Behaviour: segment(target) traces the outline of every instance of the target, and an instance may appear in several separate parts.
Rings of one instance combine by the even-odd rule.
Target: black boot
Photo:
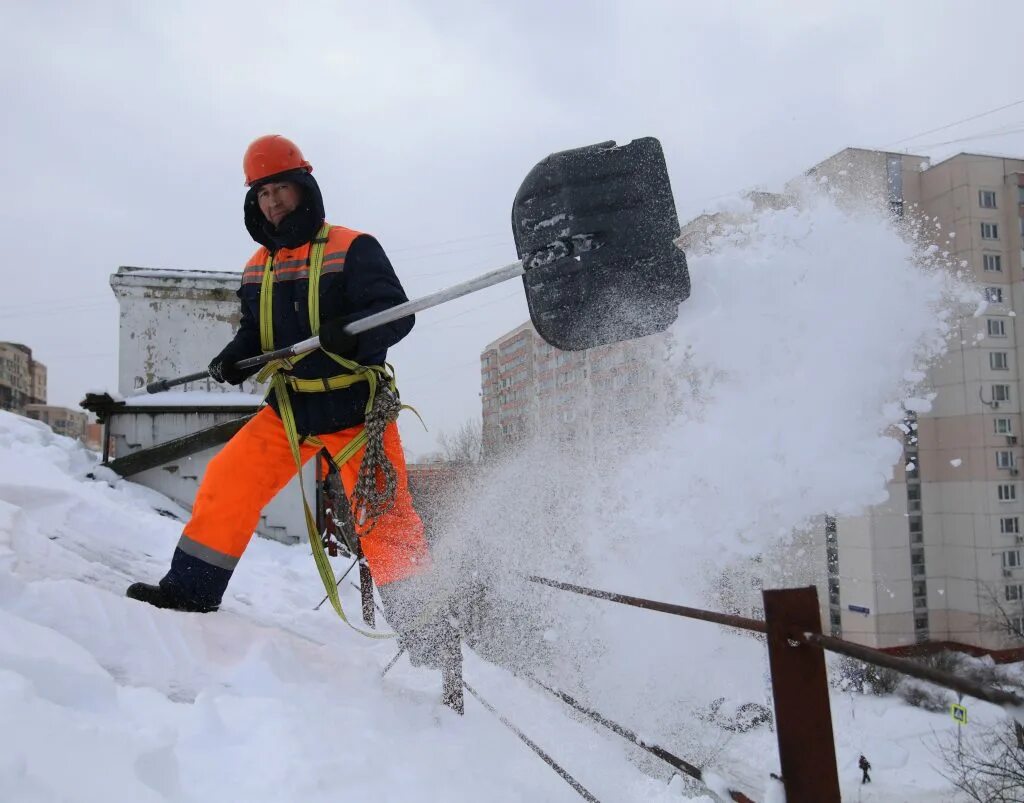
[[[144,602],[158,608],[190,612],[206,613],[216,611],[219,606],[202,605],[186,598],[172,586],[166,585],[155,585],[138,582],[130,585],[126,592],[127,597]]]
[[[410,578],[378,586],[387,621],[398,635],[398,644],[408,652],[411,665],[430,667],[441,671],[443,689],[442,702],[461,715],[464,711],[461,640],[459,632],[449,619],[446,605],[439,605],[430,598],[429,589],[422,587],[422,578]]]

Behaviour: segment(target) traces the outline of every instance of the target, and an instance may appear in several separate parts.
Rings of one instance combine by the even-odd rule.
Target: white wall
[[[118,392],[127,398],[152,380],[202,371],[233,336],[240,318],[240,303],[236,295],[242,277],[239,272],[187,271],[164,271],[121,266],[110,282],[120,307],[119,372]],[[253,412],[259,399],[241,397],[236,387],[205,380],[176,388],[162,404],[165,411],[153,411],[141,406],[133,408],[129,397],[126,412],[116,415],[111,423],[112,458],[128,455]],[[190,510],[207,464],[218,450],[210,449],[135,475],[131,479],[161,492]],[[265,509],[259,533],[288,543],[307,539],[297,480],[292,480]],[[219,410],[212,409],[210,394],[233,393]],[[241,390],[250,394],[263,394],[266,390],[249,379]],[[309,465],[304,476],[312,495],[314,469]]]
[[[205,271],[163,271],[121,266],[111,278],[111,284],[120,307],[119,375],[118,392],[126,396],[156,379],[184,375],[205,369],[211,360],[232,338],[240,320],[240,303],[236,295],[241,279],[241,273]],[[234,387],[202,382],[185,390],[236,391]],[[253,391],[254,384],[249,381],[243,389]]]

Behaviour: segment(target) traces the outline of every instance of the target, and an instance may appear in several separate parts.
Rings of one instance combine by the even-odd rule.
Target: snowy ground
[[[924,409],[921,369],[958,333],[952,301],[970,302],[971,294],[882,220],[848,215],[825,201],[765,215],[718,240],[710,255],[692,260],[694,290],[673,333],[681,347],[668,366],[694,393],[643,449],[606,450],[596,465],[573,464],[557,453],[527,453],[477,483],[438,553],[487,575],[528,628],[543,624],[546,675],[655,742],[731,780],[757,801],[769,800],[768,773],[778,769],[774,735],[767,725],[741,735],[710,726],[702,716],[710,701],[770,704],[764,646],[716,627],[521,586],[525,569],[628,593],[709,607],[712,580],[733,565],[774,549],[794,530],[825,511],[851,514],[881,500],[901,447],[885,432],[901,420],[903,403]],[[184,510],[132,483],[87,478],[96,457],[34,422],[0,412],[0,748],[0,801],[372,800],[377,801],[572,801],[578,795],[470,697],[462,719],[439,705],[439,678],[402,662],[382,681],[378,675],[395,648],[348,631],[328,609],[312,610],[323,594],[308,550],[256,539],[242,560],[219,613],[205,616],[158,611],[122,596],[129,582],[162,577],[180,530]],[[603,802],[703,799],[617,738],[571,720],[561,706],[467,651],[466,678]],[[928,747],[928,740],[955,727],[948,714],[929,714],[897,701],[834,693],[833,712],[844,800],[955,801]],[[861,788],[855,762],[863,752],[874,764],[874,785]],[[990,707],[974,703],[971,728],[1002,716]],[[343,586],[348,609],[358,611],[356,591]]]
[[[575,793],[472,699],[462,719],[439,705],[438,677],[400,662],[383,682],[378,673],[394,652],[394,644],[371,642],[345,628],[328,609],[312,612],[322,593],[307,549],[258,540],[250,548],[220,613],[208,616],[160,611],[124,598],[128,582],[162,576],[180,525],[155,510],[176,510],[167,499],[125,481],[110,485],[83,477],[93,460],[86,451],[31,421],[0,412],[0,719],[0,801],[45,801],[376,800],[522,801],[575,799]],[[602,800],[669,800],[670,792],[623,761],[621,747],[566,719],[555,706],[470,654],[466,676],[493,705],[508,713]],[[349,607],[358,611],[357,592],[346,588]]]
[[[328,610],[311,611],[321,595],[308,550],[257,539],[249,550],[220,613],[207,616],[160,611],[122,597],[131,580],[161,576],[180,525],[155,510],[176,511],[172,502],[136,485],[86,479],[94,458],[79,446],[26,419],[0,412],[0,714],[0,801],[155,801],[371,799],[377,801],[571,801],[577,795],[471,698],[462,719],[438,704],[438,679],[401,661],[383,682],[377,673],[395,651],[391,644],[371,642],[346,629]],[[927,736],[955,727],[948,715],[927,714],[895,700],[836,693],[832,704],[846,800],[953,800],[925,743]],[[631,747],[570,720],[563,708],[467,652],[466,678],[602,801],[666,801],[683,799],[679,785],[647,777],[629,760]],[[775,766],[774,735],[764,729],[736,738],[729,751],[751,752]],[[763,800],[764,779],[734,767],[732,779]],[[873,761],[875,784],[861,789],[855,761],[862,751]],[[972,722],[995,716],[972,704]],[[358,610],[357,592],[346,586],[348,608]]]

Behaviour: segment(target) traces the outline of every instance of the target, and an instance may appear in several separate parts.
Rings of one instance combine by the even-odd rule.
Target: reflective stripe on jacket
[[[349,322],[407,301],[407,297],[382,247],[372,236],[334,225],[328,235],[319,290],[320,322],[339,319]],[[274,256],[273,328],[275,349],[286,347],[311,336],[308,308],[308,262],[311,242],[296,248],[278,250]],[[321,393],[292,393],[291,398],[299,435],[330,433],[362,424],[368,395],[367,383],[359,383],[349,388]],[[269,251],[261,246],[246,263],[238,295],[241,301],[241,323],[232,344],[232,356],[235,361],[260,354],[259,313],[262,277]],[[356,353],[349,357],[364,365],[383,365],[389,347],[401,340],[414,326],[412,316],[358,335]],[[339,374],[339,366],[323,352],[316,351],[296,364],[292,374],[300,378],[326,378]],[[272,397],[269,402],[277,410],[277,403]]]

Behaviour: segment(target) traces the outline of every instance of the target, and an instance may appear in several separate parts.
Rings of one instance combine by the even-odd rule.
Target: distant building
[[[760,191],[746,193],[733,209],[703,214],[682,225],[680,235],[677,241],[687,254],[699,254],[705,251],[710,241],[723,233],[728,227],[736,225],[767,209],[782,209],[792,204],[792,198],[786,195]]]
[[[95,422],[91,422],[86,425],[86,430],[84,440],[85,445],[91,450],[99,452],[103,451],[103,425]]]
[[[0,409],[22,414],[27,404],[46,404],[46,369],[44,365],[33,360],[31,349],[22,344],[9,342],[0,342]]]
[[[22,344],[0,341],[0,409],[7,410],[47,424],[54,432],[85,442],[89,416],[81,411],[47,404],[47,370],[45,365],[33,359],[31,349]]]
[[[31,360],[30,365],[30,390],[29,395],[31,404],[46,404],[47,400],[47,370],[46,366],[36,360]]]
[[[409,485],[415,508],[423,521],[429,537],[434,534],[442,516],[450,510],[456,501],[462,482],[475,468],[470,464],[463,464],[439,460],[432,462],[410,463],[407,466]]]
[[[982,316],[961,320],[958,342],[947,357],[929,371],[926,385],[937,394],[928,413],[906,413],[903,456],[889,485],[889,501],[862,516],[827,520],[825,537],[828,551],[828,615],[833,633],[883,649],[947,645],[1017,658],[1024,653],[1024,484],[1020,481],[1024,358],[1024,327],[1016,326],[1024,312],[1024,160],[962,153],[933,166],[926,157],[851,148],[836,154],[807,171],[837,189],[839,203],[867,203],[924,226],[934,241],[969,270],[983,290],[990,306]]]
[[[537,333],[529,321],[488,344],[481,356],[481,388],[484,454],[490,455],[521,440],[541,434],[584,448],[599,448],[601,437],[620,428],[624,416],[638,415],[647,407],[658,407],[672,392],[672,380],[668,373],[659,371],[659,358],[667,355],[669,335],[664,333],[575,352],[559,350],[546,343]]]
[[[48,425],[55,433],[86,442],[87,428],[89,424],[89,417],[87,413],[62,407],[42,404],[27,404],[22,413],[27,417],[39,421]]]

